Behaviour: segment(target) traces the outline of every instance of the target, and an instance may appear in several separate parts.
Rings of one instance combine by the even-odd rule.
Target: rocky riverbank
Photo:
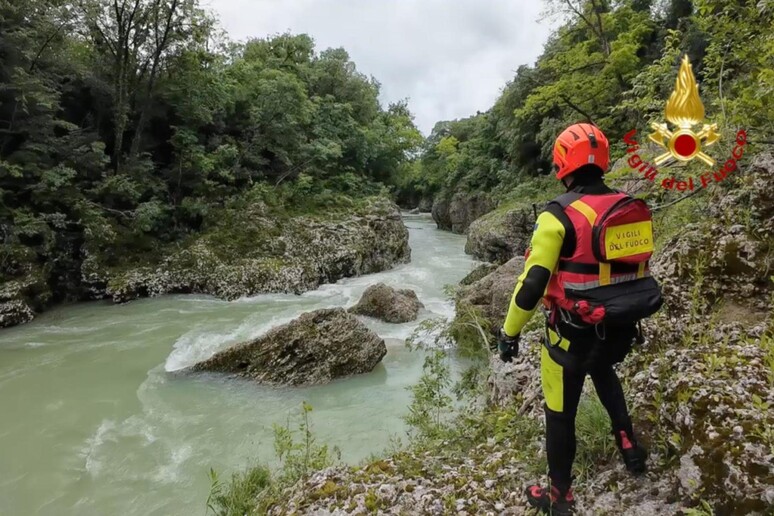
[[[228,212],[210,229],[180,244],[148,257],[136,257],[129,265],[112,265],[103,251],[84,244],[78,298],[91,299],[109,298],[116,302],[124,302],[141,297],[173,293],[203,293],[229,300],[261,293],[302,293],[337,279],[382,271],[410,260],[408,234],[395,204],[383,198],[374,198],[348,209],[313,215],[279,217],[261,203],[255,203],[242,210]],[[0,327],[23,323],[32,319],[35,313],[45,307],[51,291],[39,274],[32,271],[4,285],[0,291]]]

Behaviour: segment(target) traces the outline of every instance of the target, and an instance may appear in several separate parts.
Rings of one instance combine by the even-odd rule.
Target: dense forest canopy
[[[379,102],[379,83],[359,72],[344,49],[317,50],[310,36],[283,34],[239,44],[229,41],[219,30],[214,18],[194,0],[77,0],[0,0],[0,257],[0,281],[36,272],[52,280],[78,284],[78,262],[84,246],[107,254],[148,253],[202,228],[215,211],[241,196],[265,197],[294,210],[305,204],[336,205],[336,194],[357,196],[378,190],[377,183],[389,183],[422,141],[404,101],[384,108]]]
[[[401,179],[400,192],[406,198],[419,194],[431,197],[446,197],[457,191],[486,191],[502,196],[526,178],[549,173],[552,146],[556,136],[567,124],[590,120],[602,128],[612,142],[616,158],[623,153],[622,136],[635,127],[643,132],[651,121],[663,120],[664,104],[672,91],[680,58],[687,54],[692,62],[709,121],[718,123],[723,132],[722,144],[731,147],[737,129],[746,128],[754,142],[765,143],[774,133],[774,17],[774,3],[769,0],[546,0],[546,15],[560,20],[563,24],[554,32],[534,66],[520,66],[513,80],[507,84],[491,110],[467,119],[438,123],[425,143],[421,161]]]

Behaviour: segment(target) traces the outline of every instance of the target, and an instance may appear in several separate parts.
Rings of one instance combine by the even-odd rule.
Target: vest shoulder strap
[[[561,223],[565,230],[565,234],[560,253],[560,258],[567,258],[573,255],[576,247],[576,234],[574,226],[565,212],[566,207],[559,203],[555,199],[546,204],[545,208],[543,210],[553,215]]]
[[[564,210],[571,204],[585,195],[577,192],[567,192],[557,197],[548,204],[556,204],[560,206]]]

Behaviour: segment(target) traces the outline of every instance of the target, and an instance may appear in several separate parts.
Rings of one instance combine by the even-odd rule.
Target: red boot
[[[555,486],[551,486],[550,490],[536,485],[527,487],[526,493],[529,504],[544,513],[559,516],[569,516],[574,514],[575,501],[572,492],[569,488],[563,492]]]

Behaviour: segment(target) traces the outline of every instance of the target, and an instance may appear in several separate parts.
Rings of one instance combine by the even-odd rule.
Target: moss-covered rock
[[[35,268],[29,267],[23,275],[0,284],[0,328],[8,327],[29,322],[34,318],[36,312],[44,307],[51,298],[51,292],[44,275],[41,271]]]
[[[322,216],[274,217],[257,207],[252,211],[242,213],[227,225],[219,225],[177,249],[173,249],[160,263],[153,265],[132,265],[125,267],[103,267],[96,256],[87,256],[82,266],[83,282],[91,286],[92,297],[110,297],[117,302],[167,293],[205,293],[229,300],[256,294],[277,292],[300,293],[317,288],[320,284],[334,282],[341,278],[383,271],[395,265],[409,261],[408,231],[403,224],[397,206],[383,199],[374,199],[346,214],[338,212]]]
[[[506,262],[515,256],[524,254],[529,245],[535,222],[535,217],[532,209],[522,206],[507,205],[485,215],[473,222],[468,231],[465,252],[483,261],[501,264]]]
[[[663,313],[646,325],[647,343],[624,363],[624,375],[631,378],[629,387],[632,410],[639,422],[641,433],[653,446],[665,450],[674,460],[664,464],[665,474],[671,476],[677,494],[689,503],[704,500],[714,507],[717,514],[764,514],[774,501],[774,400],[774,375],[771,368],[774,363],[774,338],[771,325],[767,331],[766,315],[761,313],[755,321],[719,323],[718,312],[670,317]]]
[[[358,303],[349,309],[350,313],[378,318],[386,322],[395,323],[402,323],[411,321],[416,319],[420,309],[424,307],[413,290],[405,289],[397,290],[383,283],[378,283],[367,288]]]
[[[336,378],[369,372],[382,360],[386,353],[385,342],[357,319],[341,308],[319,310],[304,314],[289,323],[272,329],[265,335],[217,353],[209,359],[196,364],[188,371],[195,372],[207,371],[226,373],[248,378],[260,383],[276,385],[302,385],[327,383]]]
[[[491,322],[493,328],[499,327],[503,322],[506,316],[511,296],[515,287],[518,276],[524,269],[524,260],[521,256],[510,260],[474,283],[459,288],[456,294],[456,301],[458,305],[465,305],[473,307],[482,313],[485,318]]]
[[[677,230],[658,251],[652,265],[653,273],[659,280],[671,309],[676,312],[684,311],[696,304],[712,305],[724,299],[731,300],[754,311],[765,311],[769,305],[774,286],[771,279],[774,268],[774,194],[769,184],[774,170],[774,156],[767,153],[754,158],[748,172],[734,177],[733,182],[724,189],[716,191],[712,199],[707,200],[706,216]]]

